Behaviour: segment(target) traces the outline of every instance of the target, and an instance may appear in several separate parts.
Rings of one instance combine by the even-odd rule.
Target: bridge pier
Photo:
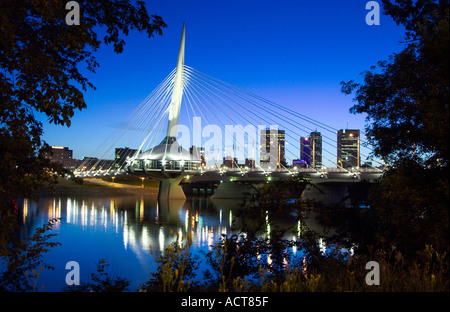
[[[245,195],[245,193],[251,193],[254,191],[253,187],[249,184],[242,184],[234,182],[223,182],[221,183],[220,183],[217,189],[215,189],[214,193],[211,197],[211,198],[216,199],[243,199]]]
[[[323,202],[325,204],[333,205],[335,204],[342,203],[346,207],[350,207],[351,203],[349,198],[344,199],[348,194],[348,185],[343,183],[319,183],[321,184],[310,185],[306,185],[301,197],[306,200],[315,200]]]
[[[161,179],[160,182],[159,187],[158,198],[159,200],[174,199],[181,199],[185,200],[186,198],[185,194],[182,188],[179,184],[183,178],[183,176],[179,176],[181,177],[171,178]]]

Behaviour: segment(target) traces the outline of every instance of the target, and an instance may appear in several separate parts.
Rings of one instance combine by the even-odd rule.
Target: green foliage
[[[347,94],[355,93],[355,105],[349,110],[353,113],[367,114],[366,134],[369,142],[374,148],[374,155],[381,157],[387,162],[389,168],[378,185],[370,191],[369,202],[371,209],[366,215],[374,222],[371,228],[375,236],[370,237],[369,242],[378,248],[385,249],[392,245],[403,251],[407,257],[414,257],[417,252],[424,249],[426,245],[432,245],[439,251],[448,250],[449,212],[448,208],[449,196],[448,166],[449,162],[449,27],[449,2],[433,0],[413,1],[393,1],[383,0],[384,12],[406,29],[405,47],[402,52],[392,55],[388,60],[382,61],[364,73],[362,83],[342,82],[342,91]]]
[[[252,277],[258,271],[258,261],[256,261],[256,256],[260,251],[259,240],[254,236],[250,237],[245,235],[231,235],[230,237],[223,235],[220,242],[216,242],[211,251],[205,254],[206,261],[212,269],[204,271],[204,279],[206,282],[205,288],[209,290],[217,290],[222,292],[235,290],[235,284],[237,279],[247,277]]]
[[[5,265],[5,271],[0,274],[0,291],[25,291],[36,290],[36,282],[42,269],[49,269],[53,270],[54,268],[45,264],[42,259],[44,253],[48,252],[52,248],[60,245],[60,243],[51,241],[51,238],[58,234],[48,233],[59,219],[50,219],[48,223],[36,229],[32,237],[26,240],[16,239],[7,246],[8,250],[8,256],[1,258]]]
[[[83,185],[84,183],[84,179],[81,177],[71,177],[71,180],[77,184],[78,185]]]
[[[200,291],[237,292],[402,292],[410,291],[417,292],[440,292],[449,290],[449,274],[448,256],[446,252],[440,253],[428,244],[416,259],[408,259],[394,247],[387,252],[381,249],[366,248],[366,253],[355,254],[351,256],[341,251],[339,245],[330,245],[328,252],[324,254],[316,248],[317,244],[313,234],[304,239],[309,242],[301,245],[305,256],[299,261],[286,261],[282,270],[275,273],[271,268],[256,260],[255,255],[246,251],[236,253],[243,245],[231,250],[226,242],[236,242],[236,236],[224,236],[221,244],[216,243],[207,255],[207,262],[213,267],[213,272],[209,271],[204,272],[203,283],[195,282],[189,278],[194,278],[196,274],[185,275],[181,278],[178,274],[178,270],[184,266],[167,266],[168,262],[158,262],[160,268],[153,275],[151,287],[140,288],[139,291]],[[375,261],[379,263],[380,269],[380,285],[367,285],[365,281],[367,272],[366,265],[370,261]],[[235,260],[235,256],[240,257],[245,255],[247,266],[240,268],[241,263]],[[248,244],[261,246],[261,241],[256,240]],[[199,266],[199,258],[189,260]],[[167,248],[165,252],[170,252],[171,248]]]
[[[157,265],[157,270],[150,274],[150,279],[139,287],[140,291],[184,292],[190,289],[191,287],[196,288],[199,282],[194,281],[199,264],[198,263],[199,257],[191,255],[192,238],[189,233],[186,237],[181,235],[177,232],[175,241],[165,249],[164,253],[162,255],[159,251],[154,252],[152,246],[150,246],[151,255],[153,256]],[[171,230],[171,237],[174,238],[174,234]]]
[[[81,282],[80,285],[65,286],[64,291],[73,292],[122,292],[127,291],[130,283],[127,279],[117,276],[112,272],[109,269],[110,264],[106,262],[106,259],[101,259],[98,263],[96,268],[96,272],[90,274],[90,278],[88,282]]]
[[[299,220],[316,205],[320,205],[318,202],[301,199],[301,195],[306,186],[310,182],[301,177],[297,176],[288,179],[275,181],[263,185],[259,187],[255,187],[253,193],[243,200],[242,208],[236,215],[242,222],[237,225],[241,231],[250,234],[257,234],[266,230],[267,219],[272,220]]]
[[[201,264],[198,258],[184,257],[189,261],[177,261],[185,247],[175,250],[176,245],[165,250],[166,258],[158,258],[158,270],[152,274],[151,287],[144,290],[246,292],[286,292],[355,291],[359,292],[388,291],[449,291],[449,268],[448,245],[444,241],[438,242],[438,248],[427,243],[437,228],[437,219],[426,225],[431,229],[422,233],[412,231],[416,226],[424,230],[424,225],[418,225],[403,216],[399,216],[397,210],[387,205],[384,217],[380,216],[381,211],[374,208],[374,200],[385,200],[380,184],[370,187],[364,182],[353,190],[364,189],[366,197],[360,197],[355,201],[367,203],[368,208],[328,206],[312,201],[304,201],[300,198],[294,199],[298,193],[287,191],[289,183],[292,189],[302,190],[303,180],[288,180],[262,186],[244,201],[241,213],[234,213],[239,221],[234,223],[239,234],[225,235],[204,254],[208,269],[203,272],[203,284],[192,280],[198,275],[193,272],[184,275],[183,285],[189,285],[188,290],[176,283],[175,273],[182,267],[198,268]],[[324,233],[317,233],[305,227],[305,219],[311,210],[318,214],[317,220],[329,228],[337,227],[336,234],[326,238],[326,253],[317,243]],[[368,272],[366,265],[371,260],[380,264],[380,286],[367,286],[365,279]],[[300,220],[302,225],[301,239],[294,241],[289,238],[290,226],[279,226],[287,217],[292,221]],[[407,200],[414,206],[423,207],[418,198],[391,198],[395,206],[400,205],[397,201]],[[440,204],[438,199],[429,203],[428,210],[432,210],[434,204]],[[292,247],[297,247],[297,257],[290,252]],[[410,232],[395,234],[401,228]],[[407,182],[420,184],[421,180]],[[442,237],[438,230],[435,238]],[[397,227],[402,222],[409,223]],[[397,239],[403,236],[405,241]]]
[[[449,215],[448,204],[449,200],[448,185],[444,183],[448,178],[448,168],[437,168],[429,169],[419,165],[414,161],[406,160],[386,173],[378,187],[374,189],[370,196],[378,226],[377,230],[378,240],[383,249],[388,245],[394,245],[408,255],[414,255],[417,251],[425,249],[425,245],[432,245],[440,251],[448,249],[449,243]]]

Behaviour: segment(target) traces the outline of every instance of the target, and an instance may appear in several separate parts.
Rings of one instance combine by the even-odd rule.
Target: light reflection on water
[[[68,272],[65,268],[66,263],[73,260],[80,262],[81,279],[87,281],[90,272],[94,272],[98,261],[105,257],[115,273],[132,281],[130,290],[134,290],[142,283],[148,280],[148,274],[157,267],[150,253],[150,247],[163,253],[165,248],[176,240],[176,235],[171,236],[171,230],[185,236],[190,233],[193,239],[193,251],[208,250],[224,234],[230,234],[233,215],[232,211],[238,207],[239,201],[227,200],[213,201],[209,199],[199,198],[158,202],[154,196],[128,195],[130,196],[96,198],[70,197],[59,197],[41,198],[36,202],[23,199],[20,219],[25,236],[30,236],[36,227],[42,226],[51,218],[62,218],[54,227],[54,233],[58,234],[53,240],[63,244],[53,249],[43,257],[46,263],[56,268],[54,271],[44,270],[38,283],[45,285],[44,291],[61,291],[65,284],[65,276]]]
[[[150,253],[150,244],[154,252],[158,251],[164,254],[164,249],[176,240],[176,235],[171,236],[171,231],[184,235],[191,234],[193,241],[192,249],[195,254],[200,250],[211,250],[211,246],[224,234],[232,234],[233,217],[241,201],[231,200],[214,200],[203,198],[192,198],[185,200],[157,201],[155,196],[127,195],[127,196],[94,198],[76,197],[56,197],[40,198],[37,203],[24,199],[19,217],[23,222],[22,226],[25,236],[30,236],[36,227],[42,226],[51,218],[62,218],[54,227],[54,233],[58,234],[53,240],[61,243],[61,246],[52,248],[44,257],[44,261],[55,268],[54,271],[44,270],[38,282],[39,287],[45,285],[44,291],[61,291],[65,284],[65,276],[69,271],[64,268],[67,261],[77,261],[80,265],[81,281],[87,281],[91,272],[95,272],[98,261],[105,257],[112,272],[131,281],[130,290],[135,291],[139,285],[147,281],[150,273],[155,270],[156,264]],[[299,239],[301,235],[299,223],[298,230],[290,238]],[[267,222],[267,235],[270,235],[270,227]],[[321,241],[322,247],[325,248],[325,243]],[[292,252],[297,252],[294,246]]]

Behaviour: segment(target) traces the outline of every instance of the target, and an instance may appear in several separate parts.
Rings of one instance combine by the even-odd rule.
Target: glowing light
[[[149,235],[147,227],[145,225],[142,227],[141,240],[141,244],[143,248],[148,248],[148,247],[150,244]]]
[[[114,207],[115,203],[114,200],[111,200],[110,203],[110,219],[113,220],[114,216]]]
[[[164,230],[162,226],[159,231],[159,246],[160,250],[164,250],[165,246],[164,244],[165,240]]]
[[[292,248],[292,250],[294,254],[295,255],[297,251],[297,247],[295,244]],[[292,239],[294,242],[296,239],[296,238],[294,235]]]
[[[141,197],[140,204],[140,221],[142,222],[144,218],[144,201],[143,197]]]
[[[326,252],[326,246],[325,242],[323,238],[319,238],[319,243],[318,241],[319,248],[322,254],[324,255]]]
[[[26,217],[28,213],[28,199],[26,198],[24,198],[23,209],[23,221],[25,224]]]

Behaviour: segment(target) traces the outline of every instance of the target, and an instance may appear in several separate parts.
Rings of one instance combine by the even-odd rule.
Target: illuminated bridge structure
[[[285,135],[292,137],[296,143],[300,137],[318,129],[336,134],[336,129],[319,122],[200,72],[184,64],[185,46],[185,24],[182,33],[176,68],[166,78],[140,105],[120,129],[127,129],[111,135],[103,146],[117,146],[121,144],[132,144],[132,139],[140,140],[139,146],[132,155],[128,155],[126,162],[105,165],[101,158],[87,168],[83,163],[74,174],[82,177],[101,176],[130,175],[160,180],[158,199],[186,199],[186,193],[192,193],[192,189],[198,186],[209,188],[215,199],[240,198],[256,186],[276,180],[300,176],[310,181],[315,187],[307,186],[302,195],[304,198],[317,199],[330,203],[336,203],[346,196],[349,186],[360,181],[374,182],[382,176],[385,169],[384,164],[378,162],[378,166],[358,166],[343,168],[341,159],[335,160],[336,155],[325,147],[326,143],[336,150],[336,140],[325,136],[322,157],[330,162],[331,166],[310,166],[306,168],[290,166],[280,160],[280,148],[267,154],[276,161],[269,164],[256,159],[257,140],[250,140],[252,128],[256,134],[262,133],[258,125],[266,125],[264,129],[277,125],[282,129],[291,128]],[[179,118],[183,100],[188,117],[193,117],[189,129],[195,132],[196,122],[205,121],[224,125],[226,118],[231,118],[235,123],[250,125],[246,128],[247,142],[233,138],[229,147],[221,142],[222,153],[227,152],[231,161],[231,166],[219,165],[219,157],[209,163],[185,148],[177,137],[180,130]],[[239,165],[235,160],[236,153],[247,149],[247,158],[251,153],[251,165]],[[166,133],[162,140],[158,142],[164,128],[164,121],[168,119]],[[137,133],[144,133],[144,139],[139,139]],[[291,152],[294,159],[299,153]],[[211,130],[218,131],[212,125]],[[122,138],[121,143],[116,137]],[[125,135],[127,130],[131,135]],[[287,153],[290,146],[286,146]]]

